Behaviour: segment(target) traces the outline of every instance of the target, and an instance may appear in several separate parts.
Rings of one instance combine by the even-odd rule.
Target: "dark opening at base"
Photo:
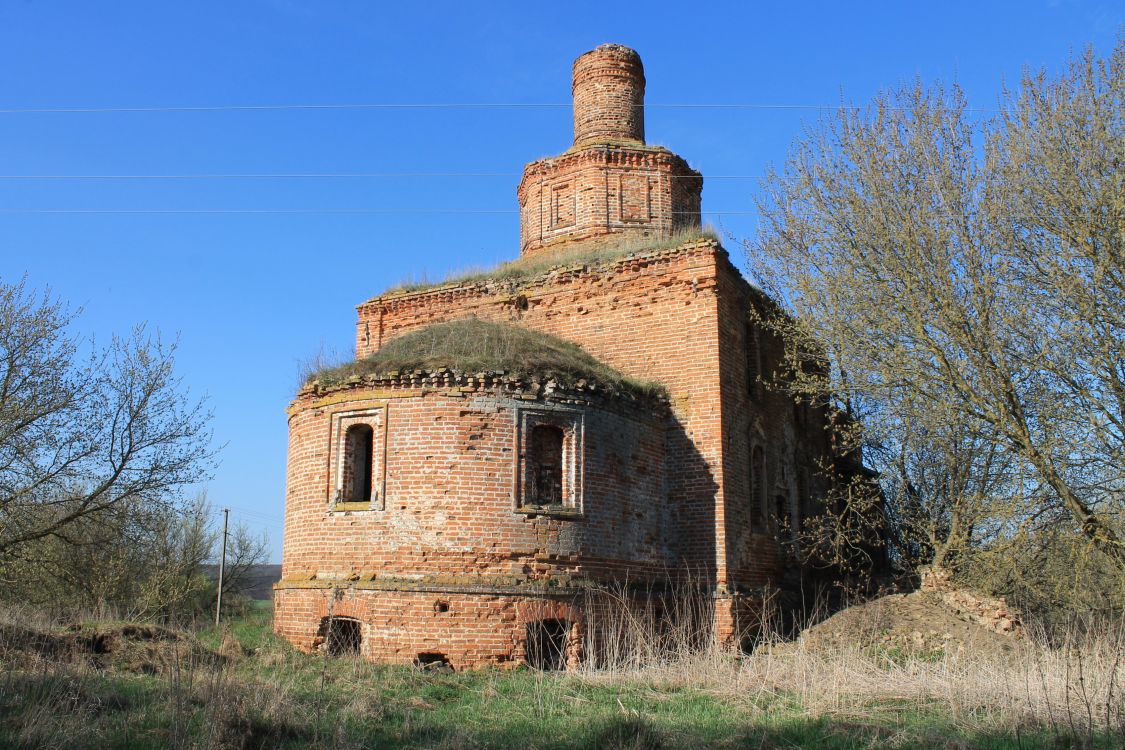
[[[566,668],[566,645],[571,623],[561,619],[544,619],[527,624],[526,657],[528,666],[543,670],[560,670]]]
[[[332,656],[359,655],[362,637],[361,632],[361,625],[359,621],[351,618],[335,617],[327,617],[322,619],[320,633],[327,655]]]
[[[452,666],[445,655],[439,652],[420,652],[414,660],[414,666],[426,670],[452,670]]]

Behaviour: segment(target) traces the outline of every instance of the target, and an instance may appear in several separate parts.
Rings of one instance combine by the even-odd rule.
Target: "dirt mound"
[[[994,600],[949,588],[942,590],[926,589],[909,594],[890,595],[846,609],[803,632],[797,641],[804,647],[819,651],[828,651],[847,647],[884,650],[892,654],[938,657],[946,653],[1004,653],[1012,651],[1022,639],[1018,616],[1001,600]]]
[[[101,669],[157,674],[165,672],[174,664],[181,665],[188,661],[198,664],[213,664],[224,661],[225,657],[203,647],[194,639],[167,628],[153,625],[128,623],[90,627],[74,626],[64,631],[42,630],[15,624],[0,625],[0,659],[35,658],[84,660]]]
[[[0,658],[9,659],[28,654],[35,654],[44,658],[54,658],[73,652],[73,644],[66,638],[55,633],[42,631],[16,623],[0,623]]]

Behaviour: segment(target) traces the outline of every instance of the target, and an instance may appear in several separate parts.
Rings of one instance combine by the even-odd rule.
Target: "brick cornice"
[[[501,372],[466,373],[447,368],[412,370],[354,376],[340,383],[322,384],[315,380],[302,388],[288,409],[290,415],[309,409],[322,408],[343,402],[418,397],[435,394],[456,398],[463,398],[483,394],[492,394],[531,404],[535,402],[623,409],[628,416],[658,421],[667,414],[668,398],[661,390],[646,391],[625,387],[612,387],[579,377],[574,383],[562,383],[552,377],[538,379]],[[637,406],[647,407],[638,411]]]
[[[418,290],[389,291],[368,300],[357,306],[357,312],[362,315],[384,309],[415,306],[423,301],[432,303],[439,299],[444,303],[454,304],[459,297],[495,294],[511,294],[517,291],[529,291],[539,287],[553,287],[590,276],[647,270],[655,270],[691,258],[706,259],[708,265],[714,264],[716,258],[720,264],[730,265],[727,253],[717,240],[701,238],[670,248],[638,251],[602,261],[561,262],[540,272],[517,279],[498,277],[449,282]]]
[[[537,160],[526,165],[520,183],[517,187],[517,195],[522,205],[528,185],[547,181],[559,175],[578,171],[589,167],[602,168],[652,170],[672,174],[682,178],[697,177],[702,184],[702,174],[695,170],[680,156],[662,147],[655,146],[606,144],[602,143],[576,147],[561,155]]]

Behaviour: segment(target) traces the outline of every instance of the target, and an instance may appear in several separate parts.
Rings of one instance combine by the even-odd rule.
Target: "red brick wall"
[[[607,237],[626,238],[665,238],[684,228],[700,225],[700,200],[703,178],[681,158],[661,147],[606,145],[594,145],[553,158],[541,160],[527,165],[517,192],[521,213],[521,256],[541,252],[561,244]]]
[[[291,411],[282,581],[369,579],[442,582],[451,585],[519,585],[541,578],[565,576],[647,578],[666,569],[664,482],[664,422],[659,412],[628,414],[594,405],[559,405],[524,400],[485,389],[464,393],[462,388],[374,388],[359,386],[318,396],[303,395]],[[516,467],[515,408],[564,409],[585,419],[581,463],[585,496],[580,517],[572,519],[516,512],[513,492]],[[333,511],[329,504],[333,487],[330,458],[332,414],[374,407],[385,408],[386,432],[384,509]]]
[[[587,351],[628,375],[661,382],[670,392],[676,426],[668,436],[670,518],[675,530],[669,542],[672,555],[695,567],[714,569],[718,583],[745,588],[777,583],[788,561],[780,557],[773,526],[751,534],[749,520],[751,439],[765,450],[766,475],[763,482],[772,512],[773,498],[783,492],[798,504],[798,476],[804,471],[805,497],[821,495],[828,485],[814,462],[830,454],[823,413],[814,413],[767,387],[751,385],[746,363],[749,306],[755,295],[715,242],[708,241],[609,263],[601,267],[557,270],[515,289],[503,284],[474,284],[377,297],[359,307],[357,356],[364,356],[392,337],[437,322],[472,315],[491,320],[515,322],[580,343]],[[778,341],[760,333],[762,372],[767,379],[778,369],[783,355]],[[788,462],[789,474],[783,485],[777,467]],[[521,311],[516,301],[524,296],[528,308]]]
[[[422,653],[442,653],[454,669],[479,667],[486,665],[514,666],[522,660],[525,650],[527,623],[550,617],[580,623],[582,613],[567,600],[525,597],[499,594],[376,590],[354,588],[281,588],[275,592],[275,630],[301,650],[312,651],[318,644],[318,632],[322,619],[329,616],[354,618],[361,621],[361,655],[367,659],[387,663],[410,664]],[[571,635],[573,640],[581,637],[577,628]]]
[[[575,144],[621,140],[644,142],[644,104],[645,81],[641,59],[634,50],[618,45],[607,44],[585,53],[575,60],[573,67],[572,86]]]
[[[474,315],[487,320],[516,323],[579,343],[591,354],[630,376],[660,382],[670,391],[674,421],[668,433],[667,460],[670,555],[677,561],[702,571],[717,571],[724,580],[723,530],[715,521],[724,500],[722,466],[722,431],[719,366],[718,277],[736,273],[719,244],[706,240],[676,249],[622,259],[594,268],[555,270],[516,289],[502,282],[443,287],[414,293],[393,293],[372,299],[359,307],[357,357],[369,354],[390,338],[431,324]],[[526,301],[526,311],[518,303],[521,297]]]
[[[357,355],[363,357],[394,337],[434,323],[468,316],[523,325],[568,339],[629,376],[661,382],[670,394],[670,416],[657,418],[648,407],[608,403],[587,407],[585,516],[581,521],[513,513],[514,409],[525,402],[480,386],[465,395],[454,389],[415,386],[391,388],[367,384],[298,399],[291,411],[291,439],[282,594],[277,605],[280,632],[305,640],[323,614],[309,620],[306,610],[326,595],[287,588],[319,575],[314,585],[383,586],[396,581],[454,592],[484,586],[476,595],[515,606],[528,582],[550,578],[566,586],[580,580],[659,577],[668,571],[700,573],[722,589],[752,593],[755,587],[778,585],[794,563],[780,554],[774,526],[752,533],[749,527],[750,445],[756,441],[766,451],[764,486],[802,505],[799,489],[814,497],[827,488],[815,462],[830,453],[822,416],[750,381],[747,365],[748,309],[755,295],[715,242],[701,241],[676,249],[632,256],[597,267],[560,268],[521,283],[485,282],[379,296],[358,307]],[[386,407],[386,511],[327,513],[331,414],[382,405]],[[514,626],[502,637],[493,633],[458,658],[492,663],[511,650],[523,626]],[[717,634],[734,638],[745,626],[752,605],[722,597],[716,601]],[[762,370],[767,378],[779,368],[780,343],[761,334]],[[395,659],[417,647],[417,639],[435,637],[426,627],[393,646]],[[465,629],[469,641],[486,625]],[[778,467],[789,463],[784,485]]]
[[[789,502],[789,527],[794,530],[801,521],[801,514],[811,511],[829,487],[829,479],[822,474],[822,467],[831,464],[831,449],[823,411],[799,403],[769,384],[782,372],[784,353],[781,340],[758,327],[749,313],[751,307],[760,304],[761,296],[738,277],[724,274],[720,287],[720,320],[724,445],[723,471],[728,489],[721,523],[725,526],[730,581],[741,588],[780,584],[783,573],[795,567],[792,558],[783,556],[776,537],[784,531],[772,522],[775,496],[785,495]],[[756,530],[751,525],[751,504],[759,501],[751,496],[751,446],[760,445],[764,453],[764,474],[760,483],[768,501],[765,511],[765,523]],[[748,369],[748,346],[756,328],[760,380]]]

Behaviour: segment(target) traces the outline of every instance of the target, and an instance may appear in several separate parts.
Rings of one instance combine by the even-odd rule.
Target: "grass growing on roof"
[[[481,372],[505,372],[511,375],[540,380],[552,379],[569,386],[582,379],[613,391],[625,391],[640,395],[653,395],[659,391],[659,386],[631,379],[595,358],[576,344],[548,334],[518,326],[487,322],[476,317],[433,325],[392,339],[377,352],[363,359],[315,372],[310,378],[326,386],[341,383],[354,376],[447,368],[469,374]]]
[[[555,249],[545,249],[489,269],[477,269],[451,273],[440,281],[405,282],[389,289],[386,293],[414,292],[445,285],[508,281],[515,284],[540,275],[555,267],[578,265],[595,265],[639,252],[655,252],[672,248],[694,241],[706,239],[719,241],[718,234],[710,227],[680,231],[667,238],[626,238],[614,243],[608,243],[604,238],[584,243],[566,243]]]

